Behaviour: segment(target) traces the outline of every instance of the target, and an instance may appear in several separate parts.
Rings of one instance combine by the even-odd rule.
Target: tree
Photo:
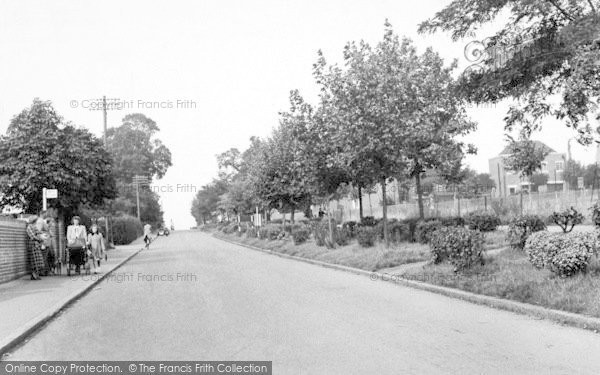
[[[386,21],[383,41],[373,48],[365,42],[347,44],[344,50],[344,69],[334,65],[329,67],[321,53],[314,70],[317,81],[321,86],[321,100],[326,104],[331,122],[329,134],[335,146],[337,162],[341,169],[351,172],[355,185],[362,187],[378,182],[382,187],[382,194],[386,196],[386,182],[406,170],[408,162],[404,152],[403,145],[406,130],[414,125],[413,111],[416,104],[412,102],[408,91],[411,86],[410,73],[416,69],[418,60],[415,49],[408,39],[400,40],[393,32],[390,24]],[[383,220],[385,244],[389,247],[389,236],[387,228],[387,201],[383,200]]]
[[[509,131],[519,124],[527,134],[541,127],[542,120],[547,116],[553,116],[578,131],[580,144],[590,144],[594,136],[594,121],[598,119],[598,107],[600,96],[600,19],[600,4],[595,0],[557,0],[535,1],[487,0],[455,0],[418,27],[420,32],[450,31],[454,40],[471,36],[480,26],[496,21],[497,15],[509,13],[510,20],[493,35],[474,47],[474,57],[481,57],[479,63],[462,77],[458,92],[464,97],[475,103],[494,102],[509,98],[516,101],[509,109],[506,119],[506,127]]]
[[[567,160],[563,173],[563,179],[567,182],[569,189],[578,189],[578,178],[583,177],[585,172],[583,166],[578,161],[574,160]]]
[[[122,121],[122,125],[116,128],[109,128],[107,131],[107,148],[114,160],[115,177],[120,181],[126,183],[130,183],[134,175],[142,175],[147,176],[151,179],[155,177],[162,178],[165,174],[167,170],[172,164],[170,151],[159,139],[155,139],[154,136],[159,130],[157,124],[151,119],[142,114],[137,113],[125,116]]]
[[[42,101],[36,98],[30,107],[25,109],[11,120],[6,135],[0,138],[0,206],[10,206],[20,208],[29,213],[38,213],[42,208],[42,188],[59,189],[58,199],[49,200],[49,207],[57,208],[61,217],[77,209],[80,205],[101,206],[105,200],[116,197],[116,188],[112,173],[112,166],[110,157],[103,147],[101,141],[88,131],[65,122],[56,112],[49,101]]]
[[[532,140],[526,136],[522,135],[520,139],[516,140],[512,137],[507,135],[508,149],[509,156],[504,159],[504,164],[506,169],[515,173],[519,173],[522,177],[526,177],[530,183],[532,183],[531,179],[534,173],[541,169],[542,162],[550,152],[548,148]]]
[[[214,218],[215,214],[218,210],[218,203],[221,196],[226,193],[226,185],[223,180],[213,179],[214,180],[210,183],[201,187],[194,198],[192,204],[191,213],[198,225],[207,223],[206,221]]]
[[[537,189],[541,186],[546,185],[548,181],[548,175],[544,173],[535,172],[531,177],[531,182],[534,188]]]
[[[141,113],[127,115],[123,118],[121,126],[107,129],[107,148],[114,161],[114,173],[119,185],[119,200],[110,206],[113,212],[119,211],[135,216],[137,209],[137,200],[135,189],[132,184],[133,176],[138,175],[147,176],[150,181],[155,177],[162,178],[171,164],[171,154],[169,150],[160,140],[155,138],[156,133],[160,130],[155,122]],[[140,185],[140,219],[144,222],[148,222],[154,225],[163,225],[163,214],[159,201],[159,195]]]

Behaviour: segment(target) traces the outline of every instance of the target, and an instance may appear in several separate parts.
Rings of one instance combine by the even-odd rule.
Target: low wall
[[[21,221],[13,220],[0,220],[0,283],[15,279],[27,274],[30,268],[29,257],[29,253],[27,249],[27,244],[26,223]]]

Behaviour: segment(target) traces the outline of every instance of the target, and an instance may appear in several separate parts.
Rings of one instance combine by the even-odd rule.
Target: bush
[[[468,225],[469,229],[476,230],[483,232],[490,232],[495,230],[501,224],[500,219],[495,213],[487,211],[478,211],[472,212],[467,216],[466,222]]]
[[[245,233],[247,238],[257,238],[258,236],[258,231],[256,227],[251,227],[247,229],[246,233]]]
[[[432,220],[428,221],[419,221],[416,226],[415,235],[415,240],[423,244],[429,243],[432,233],[439,229],[443,227],[442,223],[437,220]]]
[[[285,235],[284,231],[282,229],[281,225],[273,224],[266,224],[268,225],[261,226],[258,231],[259,238],[262,239],[272,240],[276,240],[281,238],[280,235]]]
[[[592,212],[592,220],[593,224],[597,227],[600,227],[600,202],[596,202],[590,209]]]
[[[335,231],[335,242],[340,246],[344,246],[348,245],[352,237],[351,238],[350,230],[347,228],[343,228],[343,227],[340,229]]]
[[[295,245],[299,245],[305,242],[309,239],[310,235],[310,231],[307,227],[304,227],[296,229],[292,232],[292,235],[293,241]]]
[[[236,223],[232,223],[222,228],[222,232],[226,234],[229,234],[234,233],[238,231],[239,225]]]
[[[342,224],[342,229],[344,230],[348,230],[348,232],[351,238],[355,238],[356,236],[356,231],[358,227],[357,224],[357,222],[353,221],[347,221]]]
[[[540,217],[536,215],[523,215],[511,219],[508,226],[508,240],[512,248],[515,249],[522,250],[528,237],[533,233],[544,230],[546,229],[546,225]]]
[[[376,229],[372,226],[362,226],[357,229],[357,240],[360,246],[365,247],[370,247],[374,246],[378,233]]]
[[[560,233],[538,232],[532,234],[526,241],[524,249],[534,267],[540,269],[545,268],[561,277],[567,277],[586,270],[590,260],[593,255],[597,250],[600,243],[597,234],[593,233]]]
[[[401,223],[403,222],[394,221],[389,223],[388,228],[390,237],[390,241],[394,243],[408,242],[412,240],[412,237],[409,224]]]
[[[581,224],[584,220],[584,216],[573,207],[571,207],[565,211],[559,212],[554,212],[551,216],[552,221],[558,225],[563,231],[563,233],[568,233],[572,231],[575,225]]]
[[[454,267],[455,272],[472,267],[477,264],[483,265],[483,259],[482,255],[483,247],[483,236],[481,232],[459,227],[443,227],[432,233],[430,240],[430,246],[433,257],[433,262],[437,264],[445,260],[449,260]]]
[[[333,248],[335,244],[337,236],[337,226],[336,222],[332,218],[331,222],[333,237],[334,242],[331,241],[329,230],[329,221],[326,217],[322,220],[315,221],[311,222],[313,234],[317,246],[325,246],[328,248]]]
[[[143,228],[142,224],[140,220],[136,218],[131,216],[127,215],[123,216],[114,217],[112,231],[113,229],[113,240],[116,245],[125,245],[130,243],[139,237],[143,234]]]
[[[361,226],[374,226],[376,225],[378,221],[372,216],[367,216],[363,217],[360,223]]]
[[[438,218],[433,220],[439,220],[442,225],[443,226],[450,227],[455,226],[464,227],[465,225],[465,219],[461,217],[441,217],[443,218]]]

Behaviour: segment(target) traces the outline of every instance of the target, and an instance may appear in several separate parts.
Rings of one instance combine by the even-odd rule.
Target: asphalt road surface
[[[266,254],[223,242],[197,231],[178,231],[153,243],[150,250],[142,252],[17,349],[6,360],[273,360],[273,374],[600,374],[600,334],[472,304],[426,292]]]

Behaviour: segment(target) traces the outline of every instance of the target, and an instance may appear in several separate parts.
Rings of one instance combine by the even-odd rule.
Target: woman
[[[40,274],[42,276],[47,276],[51,271],[51,264],[49,261],[49,253],[51,250],[50,236],[48,226],[45,219],[39,216],[35,222],[36,230],[43,239],[41,246],[42,255],[44,262],[44,267]]]
[[[86,229],[84,225],[80,225],[81,220],[79,216],[74,216],[72,219],[72,225],[67,226],[67,247],[73,249],[85,249],[87,242],[87,236]],[[75,263],[76,261],[76,268],[75,272],[79,273],[80,271],[79,258],[78,254]],[[73,258],[70,259],[73,261]]]
[[[98,230],[97,224],[93,224],[91,227],[91,232],[88,236],[87,243],[90,249],[90,258],[94,271],[92,272],[96,273],[100,272],[100,261],[103,257],[104,251],[105,251],[103,235]]]
[[[43,242],[45,241],[45,237],[42,234],[42,232],[38,231],[36,224],[38,218],[37,216],[33,216],[28,220],[28,224],[26,228],[27,234],[30,240],[31,256],[31,267],[32,271],[31,278],[33,280],[39,280],[41,279],[40,275],[43,271],[45,266],[42,250]]]

